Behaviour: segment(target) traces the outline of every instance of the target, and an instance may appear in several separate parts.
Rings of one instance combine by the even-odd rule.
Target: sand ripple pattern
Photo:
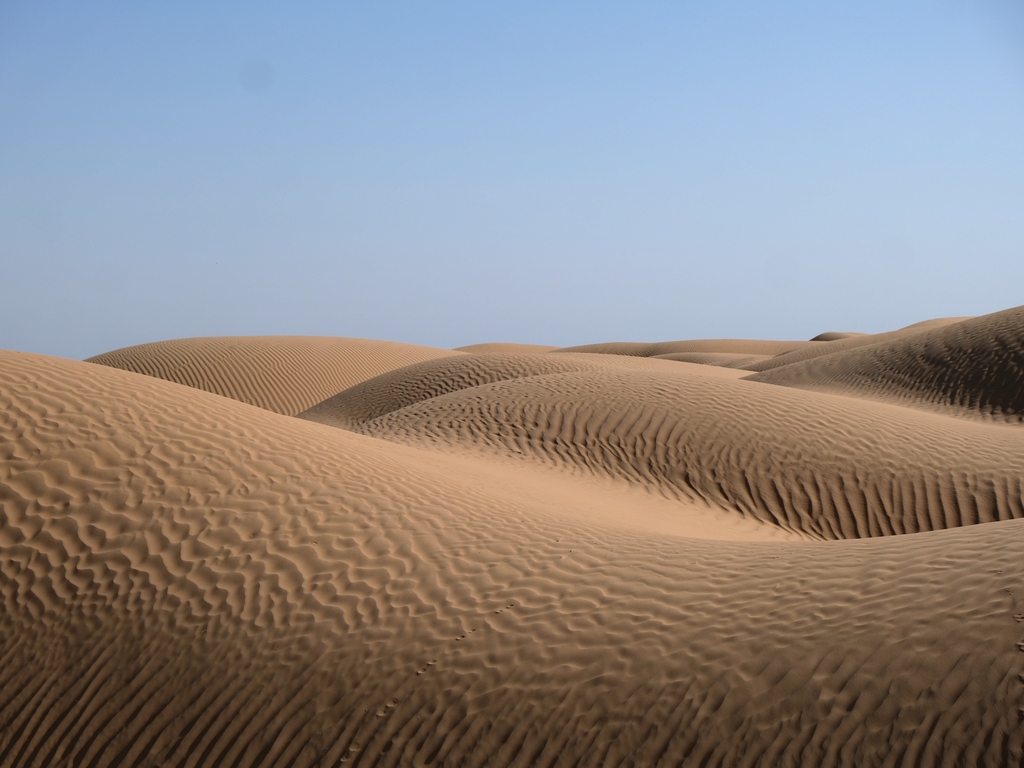
[[[771,358],[771,355],[754,355],[743,353],[713,352],[677,352],[655,355],[656,359],[662,359],[706,365],[720,366],[732,368],[745,368],[751,365]]]
[[[801,393],[746,381],[704,377],[681,367],[664,373],[638,369],[544,373],[554,355],[529,359],[463,358],[445,365],[447,370],[503,372],[505,380],[486,384],[487,376],[461,377],[447,394],[434,378],[420,382],[421,367],[412,367],[363,384],[343,420],[346,428],[410,445],[485,452],[582,473],[611,477],[673,497],[708,502],[799,533],[827,539],[849,539],[918,532],[1024,517],[1024,432],[1004,427],[964,422],[879,404],[864,404],[815,393]],[[333,424],[331,411],[313,411],[303,416]],[[355,405],[373,403],[359,415]]]
[[[661,361],[589,354],[546,354],[499,353],[495,354],[471,354],[428,361],[383,374],[351,387],[299,414],[300,418],[347,429],[356,429],[370,420],[425,400],[490,383],[556,373],[575,372],[597,372],[609,370],[656,371],[675,373],[680,369]]]
[[[294,415],[340,391],[381,373],[425,360],[460,354],[452,351],[414,345],[370,340],[327,337],[207,337],[149,343],[120,349],[89,358],[89,362],[140,373],[227,397],[281,414]]]
[[[710,541],[642,533],[629,523],[645,506],[624,508],[619,525],[583,524],[591,496],[570,516],[549,501],[553,473],[536,465],[403,445],[280,415],[183,386],[106,367],[16,353],[0,353],[0,766],[587,766],[1018,765],[1023,757],[1024,521],[995,522],[917,535],[841,541]],[[460,429],[429,421],[438,441],[453,430],[482,444],[481,424],[540,424],[540,436],[570,436],[593,462],[601,441],[618,434],[621,466],[636,455],[669,457],[672,431],[690,428],[658,415],[691,399],[691,420],[727,418],[753,390],[807,402],[805,425],[835,431],[844,425],[814,414],[836,398],[708,375],[687,376],[687,364],[651,360],[684,373],[609,370],[546,374],[490,383],[429,398],[380,418],[405,418],[411,436],[419,409],[436,408],[467,419]],[[738,444],[728,428],[718,431],[719,457],[762,449]],[[615,388],[633,404],[617,425],[611,413]],[[530,447],[536,439],[510,433],[489,441]],[[946,419],[958,429],[1011,429]],[[583,467],[571,451],[558,461]]]
[[[875,399],[957,415],[1018,424],[1024,420],[1024,306],[921,331],[915,334],[855,348],[776,368],[748,377],[753,381]]]
[[[910,337],[929,330],[941,328],[970,318],[956,317],[952,318],[940,318],[916,323],[901,329],[877,334],[824,333],[816,336],[812,343],[793,349],[779,352],[774,357],[749,364],[747,368],[755,372],[766,371],[790,364],[884,342],[889,342]],[[816,343],[819,339],[828,343]]]

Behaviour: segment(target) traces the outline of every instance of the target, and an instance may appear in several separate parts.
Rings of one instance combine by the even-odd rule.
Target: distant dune
[[[801,341],[776,341],[733,339],[710,339],[652,343],[617,342],[594,344],[564,348],[558,351],[563,352],[592,353],[644,357],[654,357],[684,353],[741,353],[749,355],[765,355],[772,356],[801,349],[814,348],[820,346],[819,342]]]
[[[294,415],[335,393],[376,375],[420,361],[459,354],[451,351],[400,343],[331,337],[209,337],[157,342],[119,349],[89,358],[89,362],[145,374],[234,399],[285,415]]]
[[[186,339],[131,347],[82,361],[0,351],[0,766],[1010,766],[1024,761],[1024,307],[978,318],[931,321],[887,334],[826,333],[809,342],[719,340],[599,344],[570,348],[478,343],[455,351],[355,339],[275,337]]]

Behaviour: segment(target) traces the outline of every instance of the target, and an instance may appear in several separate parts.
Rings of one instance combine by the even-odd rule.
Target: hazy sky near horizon
[[[961,1],[577,3],[37,3],[0,1],[0,262],[3,266],[0,347],[80,358],[130,344],[197,335],[302,334],[378,338],[447,347],[493,340],[569,345],[601,341],[724,337],[807,338],[825,330],[881,331],[938,316],[984,314],[1024,303],[1024,5],[1014,0]]]

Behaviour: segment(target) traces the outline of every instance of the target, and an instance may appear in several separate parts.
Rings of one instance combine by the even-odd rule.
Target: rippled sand
[[[1023,307],[979,318],[930,321],[886,334],[825,333],[812,341],[711,340],[599,344],[569,349],[496,343],[446,350],[356,339],[273,337],[189,339],[116,350],[85,362],[0,351],[0,766],[289,766],[1020,765],[1024,754],[1024,488],[1024,311]]]

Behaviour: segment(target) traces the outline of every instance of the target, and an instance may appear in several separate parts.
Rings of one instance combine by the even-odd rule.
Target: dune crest
[[[207,337],[149,343],[120,349],[89,358],[89,362],[152,376],[224,396],[282,414],[294,415],[337,392],[381,373],[421,361],[460,354],[448,350],[382,341],[328,337]]]
[[[684,353],[741,353],[751,355],[773,356],[797,350],[817,347],[820,342],[808,341],[779,341],[736,339],[703,339],[652,343],[632,342],[613,342],[592,344],[562,348],[554,351],[561,353],[588,353],[644,357],[653,357]]]
[[[823,538],[856,538],[925,531],[1024,516],[1024,433],[993,426],[966,423],[880,404],[862,404],[815,393],[802,393],[742,380],[709,377],[679,364],[678,371],[600,370],[551,373],[469,383],[452,392],[431,391],[416,378],[421,368],[408,368],[361,385],[354,403],[341,396],[301,415],[407,445],[501,456],[511,460],[536,462],[572,473],[612,478],[676,498],[720,506],[797,533]],[[359,405],[382,402],[387,406],[359,411]]]
[[[794,363],[847,351],[861,347],[911,337],[924,332],[960,322],[968,318],[955,317],[951,318],[939,318],[913,324],[897,330],[875,334],[821,334],[825,336],[839,336],[826,341],[813,341],[801,347],[781,352],[771,358],[750,364],[747,369],[758,372],[765,371]]]
[[[370,420],[425,400],[494,382],[558,373],[607,371],[611,370],[650,371],[674,374],[690,369],[691,374],[695,371],[691,366],[678,366],[656,359],[581,353],[560,355],[495,353],[491,354],[475,354],[431,360],[397,369],[365,381],[333,396],[299,414],[300,418],[348,429],[357,429]],[[739,378],[746,373],[738,372],[733,376],[723,371],[696,371],[703,375],[715,375]]]
[[[1024,306],[1001,312],[924,329],[914,333],[790,364],[748,377],[752,381],[810,390],[868,398],[957,415],[1018,424],[1024,419]]]

